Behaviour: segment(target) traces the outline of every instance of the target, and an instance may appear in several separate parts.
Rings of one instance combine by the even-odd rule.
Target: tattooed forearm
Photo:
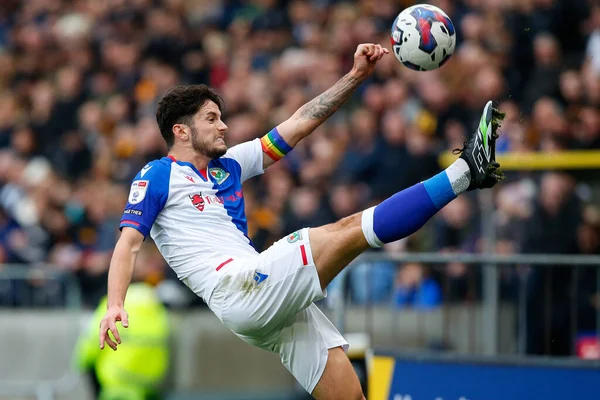
[[[313,120],[322,120],[326,119],[334,113],[343,103],[349,99],[352,94],[362,81],[359,79],[348,74],[341,78],[335,85],[300,108],[299,113],[300,117]]]

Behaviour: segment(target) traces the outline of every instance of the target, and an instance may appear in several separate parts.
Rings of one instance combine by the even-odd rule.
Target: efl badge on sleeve
[[[137,204],[141,202],[145,198],[149,183],[149,180],[137,180],[132,183],[129,195],[128,202],[131,204]]]
[[[302,240],[302,233],[301,231],[297,231],[287,236],[287,241],[290,243],[294,243],[298,241],[298,240]]]

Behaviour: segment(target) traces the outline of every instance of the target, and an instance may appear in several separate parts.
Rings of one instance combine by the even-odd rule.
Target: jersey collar
[[[168,155],[167,158],[168,158],[179,165],[183,166],[187,166],[189,167],[199,176],[205,181],[208,181],[208,173],[207,175],[208,166],[202,170],[201,171],[196,168],[192,163],[182,161],[178,161],[176,158],[171,155]]]

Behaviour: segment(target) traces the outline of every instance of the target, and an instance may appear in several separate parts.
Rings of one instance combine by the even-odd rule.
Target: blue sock
[[[446,170],[425,181],[415,185],[395,194],[378,205],[364,211],[362,217],[362,228],[367,240],[372,247],[380,247],[385,243],[393,242],[408,236],[420,229],[428,220],[447,204],[454,199],[468,187],[470,180],[469,168],[464,160],[459,159]]]

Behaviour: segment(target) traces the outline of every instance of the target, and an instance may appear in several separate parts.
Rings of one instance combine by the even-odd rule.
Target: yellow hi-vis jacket
[[[129,327],[124,329],[119,322],[117,325],[121,339],[121,343],[115,352],[107,346],[101,351],[99,347],[99,326],[107,308],[106,296],[101,300],[86,331],[79,338],[74,355],[75,364],[79,370],[88,371],[94,367],[101,389],[101,398],[122,398],[121,394],[129,393],[128,398],[143,398],[144,393],[155,391],[161,384],[168,370],[169,354],[169,325],[168,312],[157,296],[153,287],[145,283],[134,283],[129,286],[125,302],[125,308],[129,317]],[[109,395],[113,392],[116,396]]]

